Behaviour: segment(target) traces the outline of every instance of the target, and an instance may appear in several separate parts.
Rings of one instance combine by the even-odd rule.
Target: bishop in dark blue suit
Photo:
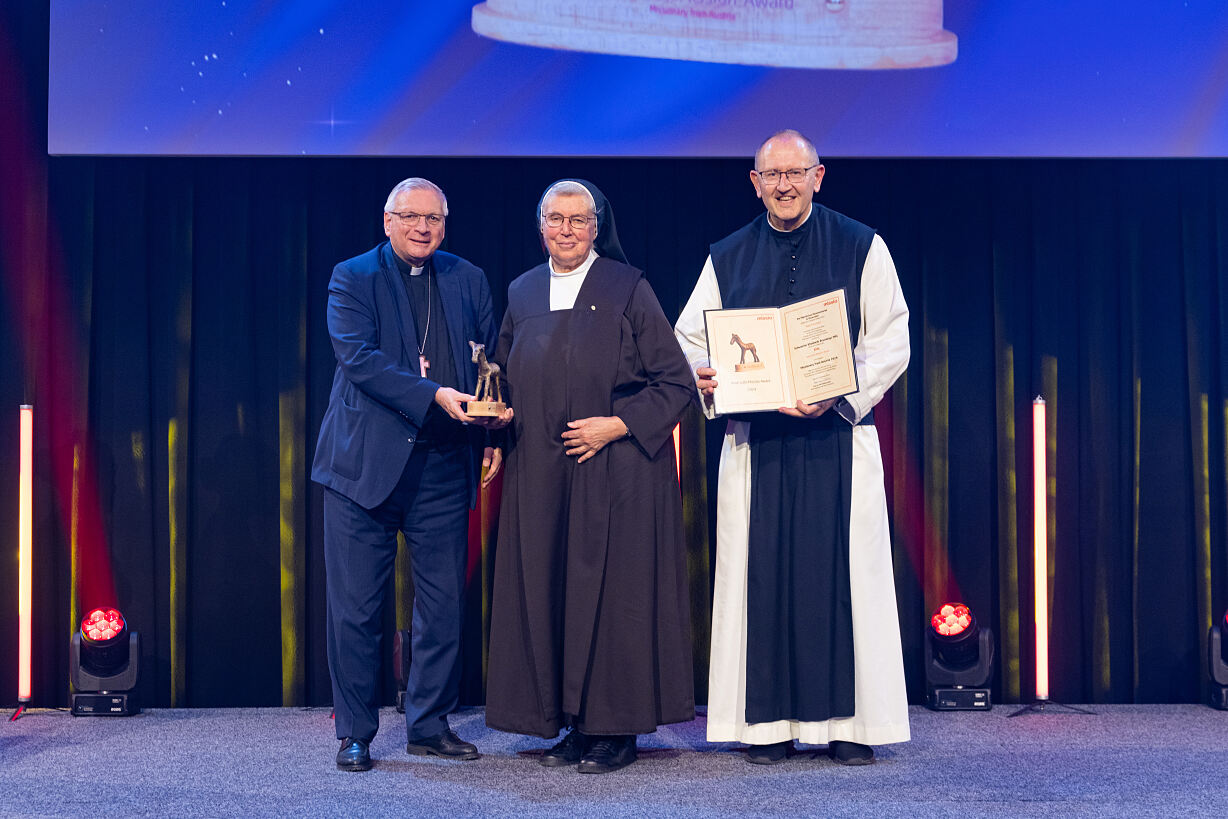
[[[327,324],[338,364],[312,467],[312,479],[324,486],[324,534],[327,598],[327,649],[338,738],[343,741],[336,764],[345,771],[370,769],[369,745],[378,728],[377,694],[383,607],[401,530],[411,551],[414,588],[411,665],[406,697],[407,751],[459,759],[477,759],[477,749],[451,732],[447,720],[458,699],[468,516],[484,466],[488,480],[499,470],[500,451],[486,447],[486,427],[505,426],[511,416],[479,421],[465,414],[464,402],[472,399],[477,374],[470,358],[470,340],[494,348],[497,329],[485,273],[468,261],[437,249],[444,238],[447,203],[442,191],[426,179],[412,178],[399,183],[389,195],[383,217],[388,242],[336,266],[329,285]]]

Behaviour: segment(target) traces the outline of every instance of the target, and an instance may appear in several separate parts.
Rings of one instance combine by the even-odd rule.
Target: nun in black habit
[[[550,738],[572,729],[540,759],[545,766],[577,765],[581,772],[606,773],[636,760],[636,735],[695,716],[686,558],[672,431],[695,392],[693,376],[648,281],[627,262],[618,242],[611,208],[595,185],[578,180],[562,180],[549,187],[538,206],[538,223],[549,258],[511,283],[496,355],[506,377],[515,416],[509,436],[495,567],[488,676],[487,723],[495,729]]]

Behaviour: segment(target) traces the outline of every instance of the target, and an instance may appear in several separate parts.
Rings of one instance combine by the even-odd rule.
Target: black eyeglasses
[[[777,184],[782,176],[786,178],[790,183],[797,184],[803,182],[811,170],[819,166],[816,164],[805,168],[796,168],[783,171],[775,170],[765,170],[761,171],[757,170],[755,172],[764,184],[772,186]]]
[[[551,213],[544,216],[543,220],[549,227],[557,229],[563,225],[565,219],[570,223],[572,227],[578,230],[583,230],[591,223],[595,221],[595,217],[591,217],[586,215],[574,215],[567,217],[558,213]]]
[[[437,227],[444,222],[444,216],[440,214],[421,214],[410,212],[402,212],[390,211],[390,213],[407,223],[411,227],[417,227],[424,218],[427,224],[432,228]]]

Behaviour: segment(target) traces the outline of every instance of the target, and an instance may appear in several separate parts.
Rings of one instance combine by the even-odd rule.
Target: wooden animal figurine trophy
[[[466,414],[483,417],[500,415],[508,407],[502,398],[499,377],[501,370],[499,365],[489,362],[486,357],[484,344],[469,341],[472,351],[472,362],[478,364],[478,377],[474,400],[467,403]]]
[[[764,366],[757,355],[756,348],[754,343],[742,341],[736,333],[731,336],[730,344],[737,344],[740,348],[741,354],[739,363],[735,365],[735,371],[742,371],[756,369],[762,369]],[[753,358],[753,362],[747,364],[745,360],[748,351]]]

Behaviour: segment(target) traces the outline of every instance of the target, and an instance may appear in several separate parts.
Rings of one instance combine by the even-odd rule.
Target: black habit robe
[[[747,600],[746,722],[819,721],[855,714],[855,687],[849,558],[852,470],[852,427],[832,410],[816,419],[798,419],[772,411],[735,416],[750,423],[752,489],[748,537]],[[724,308],[779,307],[844,287],[851,338],[857,339],[860,327],[860,276],[875,233],[871,228],[815,203],[808,220],[790,233],[772,229],[765,214],[710,248]]]
[[[508,381],[508,398],[515,411],[504,480],[494,579],[486,719],[492,728],[550,738],[568,724],[590,734],[640,734],[654,731],[658,725],[693,719],[694,704],[688,576],[672,430],[695,393],[693,376],[651,288],[638,269],[599,257],[589,269],[572,310],[549,310],[550,266],[542,264],[513,281],[496,354]],[[612,415],[622,418],[633,437],[612,442],[583,464],[565,453],[562,435],[569,420]]]

